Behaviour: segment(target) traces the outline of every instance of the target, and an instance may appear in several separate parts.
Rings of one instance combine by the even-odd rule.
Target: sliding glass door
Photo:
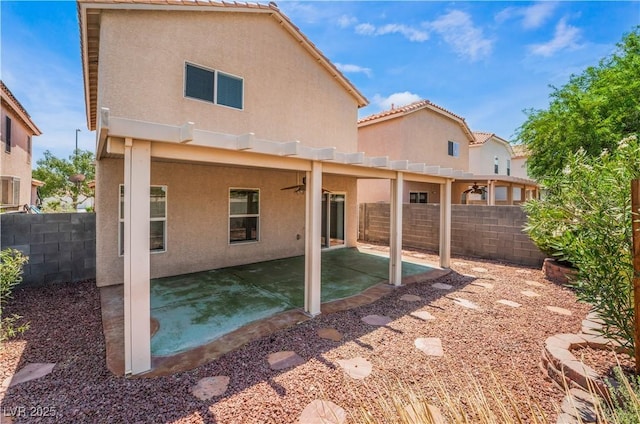
[[[345,194],[323,193],[322,210],[322,229],[321,242],[323,248],[341,247],[345,245]]]

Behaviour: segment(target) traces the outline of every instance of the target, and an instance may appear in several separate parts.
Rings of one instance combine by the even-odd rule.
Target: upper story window
[[[455,157],[459,157],[459,143],[457,142],[452,141],[448,141],[448,155],[451,156]]]
[[[27,154],[28,154],[27,158],[27,162],[30,163],[31,163],[32,150],[32,140],[31,136],[27,136]]]
[[[5,150],[8,154],[9,153],[11,152],[11,138],[12,122],[10,117],[6,115],[5,120]]]
[[[509,159],[507,159],[507,166],[506,170],[507,172],[507,176],[510,176],[511,174],[511,160]]]
[[[241,110],[243,109],[243,79],[239,77],[187,63],[185,66],[185,97],[197,99]]]
[[[499,173],[499,159],[496,155],[494,158],[494,173],[497,174]]]

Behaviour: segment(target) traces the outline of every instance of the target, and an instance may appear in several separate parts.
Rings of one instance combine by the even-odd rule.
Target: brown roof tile
[[[483,144],[494,136],[495,136],[495,133],[481,132],[476,132],[474,131],[473,133],[475,140],[472,144],[473,145]]]

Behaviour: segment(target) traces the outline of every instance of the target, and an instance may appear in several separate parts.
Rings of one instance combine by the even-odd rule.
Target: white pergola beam
[[[382,156],[380,157],[365,157],[364,160],[364,164],[369,166],[372,167],[389,167],[389,157],[387,156]]]
[[[425,173],[437,175],[441,169],[440,166],[435,166],[431,165],[426,167],[424,171]]]
[[[192,141],[193,139],[194,122],[186,122],[180,129],[180,143],[188,143]]]
[[[390,162],[390,168],[394,170],[407,170],[409,165],[409,164],[408,160],[395,160]]]
[[[355,153],[351,153],[345,154],[345,159],[344,163],[351,164],[360,164],[364,163],[365,152],[355,152]]]
[[[238,136],[236,142],[236,150],[249,150],[253,148],[254,148],[255,133],[248,133]]]
[[[286,142],[281,144],[280,155],[283,156],[295,156],[299,154],[299,150],[300,142],[298,141],[294,141],[290,142]]]
[[[452,176],[453,174],[453,169],[451,168],[440,168],[437,173],[442,176]]]

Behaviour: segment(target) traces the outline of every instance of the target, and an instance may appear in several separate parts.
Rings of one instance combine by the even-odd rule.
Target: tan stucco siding
[[[369,156],[388,156],[392,160],[408,159],[402,157],[403,151],[402,145],[407,142],[401,118],[360,127],[358,130],[358,150],[364,152]]]
[[[386,203],[390,202],[390,180],[386,179],[362,179],[358,181],[358,199],[359,203],[377,203],[382,202]],[[403,203],[410,203],[410,192],[428,192],[428,203],[440,203],[440,185],[438,184],[408,181],[403,184]]]
[[[522,157],[512,159],[512,174],[514,177],[525,178],[530,178],[528,174],[527,167],[527,158]]]
[[[305,216],[305,196],[280,189],[300,181],[294,172],[161,162],[153,161],[151,167],[151,185],[167,185],[167,219],[166,252],[151,254],[151,277],[155,278],[299,255],[304,254]],[[98,162],[96,196],[97,226],[97,282],[99,286],[123,283],[123,258],[118,256],[118,226],[119,184],[123,184],[123,159],[105,159]],[[260,189],[260,241],[229,245],[228,237],[229,213],[229,188]],[[356,179],[326,175],[322,186],[334,192],[345,192],[347,196],[347,242],[349,246],[355,245],[357,234]]]
[[[507,160],[511,160],[511,154],[507,146],[500,142],[491,139],[480,145],[474,145],[469,148],[469,171],[478,175],[494,175],[494,158],[498,156],[499,171],[497,175],[507,175]],[[511,167],[511,175],[514,175],[514,166],[512,162]]]
[[[304,145],[316,147],[335,147],[342,151],[357,151],[357,101],[303,47],[268,14],[164,11],[131,11],[103,11],[101,20],[98,107],[109,107],[113,116],[178,125],[193,121],[197,129],[236,134],[254,132],[257,137],[278,141],[300,140]],[[184,97],[184,74],[185,62],[191,63],[244,78],[244,110],[239,110]]]
[[[0,145],[0,176],[16,177],[20,179],[20,196],[18,205],[31,204],[31,186],[32,170],[31,155],[28,149],[28,137],[32,134],[16,114],[6,108],[3,102],[0,118],[1,120],[1,131],[2,135]],[[11,120],[11,153],[5,152],[5,142],[7,133],[6,126],[6,116],[9,116]]]
[[[407,142],[403,143],[402,158],[409,159],[413,162],[422,162],[447,168],[466,171],[469,165],[469,139],[458,123],[426,108],[415,113],[407,115],[404,122]],[[448,141],[453,141],[459,143],[459,157],[448,156]]]

